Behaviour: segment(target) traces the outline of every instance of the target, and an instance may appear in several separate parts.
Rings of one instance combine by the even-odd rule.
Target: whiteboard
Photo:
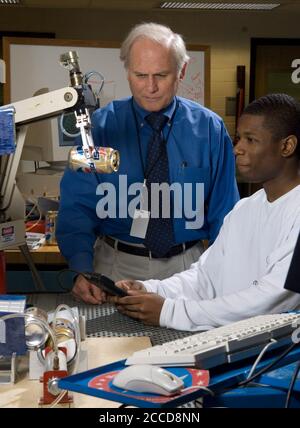
[[[180,82],[178,90],[178,95],[192,100],[197,102],[203,105],[207,105],[208,101],[205,95],[205,75],[206,77],[205,68],[205,51],[187,51],[190,58],[184,80]]]
[[[104,48],[71,46],[50,46],[10,44],[10,102],[18,101],[33,96],[38,89],[47,88],[51,91],[62,87],[69,86],[69,72],[59,64],[59,58],[61,54],[75,49],[78,53],[80,66],[83,73],[94,71],[100,72],[105,77],[105,83],[100,97],[101,105],[105,105],[113,99],[127,97],[130,93],[129,86],[127,82],[125,70],[119,58],[119,49],[115,48]]]
[[[102,107],[114,99],[122,98],[131,95],[123,64],[119,58],[119,46],[115,44],[104,46],[100,42],[90,41],[78,41],[49,39],[4,38],[4,57],[8,70],[7,82],[4,86],[4,97],[5,103],[18,101],[30,97],[42,88],[47,88],[51,91],[62,87],[69,86],[69,78],[67,70],[60,66],[59,61],[60,55],[70,50],[76,50],[79,56],[81,72],[98,71],[105,77],[105,84],[100,97]],[[187,51],[191,58],[187,70],[186,77],[179,86],[178,95],[191,99],[203,105],[209,106],[209,47],[194,46]]]

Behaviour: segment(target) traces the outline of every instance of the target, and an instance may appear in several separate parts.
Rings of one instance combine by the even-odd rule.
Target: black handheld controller
[[[128,295],[126,291],[120,288],[115,285],[114,281],[104,275],[97,273],[91,273],[87,272],[82,275],[87,279],[87,280],[109,294],[120,297],[124,297]]]

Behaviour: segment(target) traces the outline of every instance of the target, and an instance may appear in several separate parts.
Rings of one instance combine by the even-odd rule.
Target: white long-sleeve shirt
[[[284,290],[284,284],[300,228],[300,184],[293,189],[273,202],[268,202],[264,189],[260,190],[250,197],[242,199],[226,217],[216,241],[189,269],[164,280],[151,280],[143,282],[148,291],[157,293],[165,298],[160,317],[160,326],[184,330],[197,330],[208,329],[260,314],[276,313],[300,308],[300,294]]]

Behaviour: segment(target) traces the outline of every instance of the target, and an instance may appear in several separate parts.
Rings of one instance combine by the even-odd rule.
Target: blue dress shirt
[[[127,242],[142,242],[141,239],[130,236],[132,218],[126,214],[128,205],[138,194],[127,195],[128,187],[134,183],[143,183],[148,142],[151,140],[152,130],[145,120],[145,116],[150,113],[137,105],[133,98],[128,98],[114,101],[103,108],[96,110],[92,117],[92,131],[95,145],[115,148],[120,152],[120,167],[118,173],[106,174],[90,174],[66,170],[61,182],[61,200],[56,233],[60,250],[69,263],[70,267],[81,271],[91,271],[93,264],[93,246],[98,235],[108,235]],[[204,209],[204,225],[198,229],[186,229],[186,222],[192,219],[184,217],[173,219],[174,233],[177,244],[188,241],[206,239],[213,242],[217,236],[225,215],[231,210],[239,198],[235,176],[235,164],[231,140],[220,117],[208,109],[192,101],[176,96],[168,107],[162,111],[170,119],[163,131],[167,144],[170,178],[170,183],[191,183],[193,190],[197,183],[204,183],[205,204]],[[102,183],[111,183],[115,190],[116,205],[112,217],[98,218],[96,211],[97,203],[99,212],[99,200],[107,195],[100,186],[108,186]],[[127,186],[118,187],[120,175],[126,176]]]

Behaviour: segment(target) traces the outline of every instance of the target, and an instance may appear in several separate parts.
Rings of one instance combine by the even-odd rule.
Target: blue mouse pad
[[[93,396],[138,407],[150,408],[153,407],[160,408],[175,407],[194,400],[206,394],[202,388],[207,387],[217,392],[229,387],[236,386],[237,383],[246,378],[250,371],[256,358],[251,358],[246,360],[213,368],[209,371],[192,368],[176,367],[165,368],[184,380],[184,389],[174,396],[163,396],[149,393],[145,394],[122,390],[112,385],[112,379],[119,371],[125,368],[125,360],[118,361],[114,363],[76,374],[61,379],[58,384],[60,388]],[[300,357],[300,346],[294,349],[287,355],[283,358],[279,359],[275,369],[298,361]],[[268,356],[257,365],[257,370],[267,366],[272,362],[278,358],[282,350],[275,350],[272,354]]]
[[[207,387],[209,383],[209,372],[206,370],[201,370],[192,368],[174,367],[166,369],[182,379],[184,383],[184,389],[175,395],[169,396],[165,396],[149,393],[139,393],[127,390],[120,389],[112,384],[113,379],[118,372],[125,368],[125,359],[115,363],[94,369],[64,378],[59,381],[59,387],[65,389],[90,395],[105,399],[123,403],[140,407],[174,407],[180,404],[191,401],[199,397],[202,387]]]

